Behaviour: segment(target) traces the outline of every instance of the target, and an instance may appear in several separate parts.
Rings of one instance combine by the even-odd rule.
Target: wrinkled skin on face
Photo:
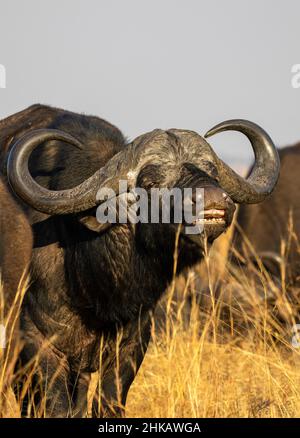
[[[179,177],[174,186],[183,192],[185,188],[190,187],[193,191],[193,200],[195,199],[196,193],[196,189],[203,189],[204,198],[202,203],[203,207],[200,212],[198,223],[201,225],[201,229],[195,234],[191,234],[189,230],[189,226],[195,226],[195,222],[192,224],[183,222],[182,224],[140,224],[137,228],[136,232],[137,238],[148,248],[154,252],[159,250],[162,251],[167,249],[170,254],[174,255],[174,243],[176,239],[176,233],[180,231],[179,242],[179,266],[183,268],[194,264],[201,258],[207,244],[210,244],[229,227],[232,221],[235,208],[234,204],[228,195],[219,185],[217,179],[218,176],[217,171],[214,167],[207,164],[207,168],[210,168],[210,175],[191,164],[186,163],[180,168]],[[159,166],[150,165],[145,167],[140,173],[137,182],[138,186],[149,190],[155,187],[159,188],[159,180],[160,170]],[[194,216],[196,213],[194,202],[192,209]],[[156,236],[153,240],[153,232]],[[175,200],[173,199],[173,210]],[[149,212],[151,207],[149,201]],[[184,210],[182,216],[184,220]]]

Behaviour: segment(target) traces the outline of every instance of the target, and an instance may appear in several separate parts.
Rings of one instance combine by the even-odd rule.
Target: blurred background
[[[300,89],[292,88],[292,66],[300,62],[299,42],[300,38],[300,3],[296,0],[281,1],[267,0],[209,0],[153,0],[149,1],[135,0],[50,0],[41,2],[37,0],[0,0],[0,63],[6,68],[6,89],[0,89],[0,119],[35,103],[44,103],[74,111],[97,115],[117,125],[129,139],[155,128],[188,128],[203,134],[216,123],[229,118],[246,118],[256,122],[265,128],[280,147],[300,140]],[[223,133],[210,140],[222,158],[235,167],[242,169],[251,162],[251,151],[246,139],[237,133]]]

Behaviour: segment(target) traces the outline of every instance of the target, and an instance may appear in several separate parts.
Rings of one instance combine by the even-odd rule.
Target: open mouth
[[[194,221],[193,220],[193,225],[208,225],[225,224],[225,210],[223,209],[209,209],[201,212],[198,218]]]

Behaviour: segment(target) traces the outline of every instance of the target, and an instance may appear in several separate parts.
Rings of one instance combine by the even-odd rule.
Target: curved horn
[[[80,212],[91,208],[97,204],[96,196],[99,189],[104,186],[113,189],[117,194],[119,178],[123,171],[126,171],[126,164],[130,158],[129,151],[118,153],[102,168],[89,178],[74,188],[66,190],[53,191],[40,186],[32,177],[28,168],[28,161],[31,154],[39,145],[47,141],[56,140],[65,142],[81,149],[82,147],[81,143],[72,136],[62,131],[51,129],[39,129],[28,133],[18,140],[13,146],[8,157],[7,170],[8,179],[11,186],[15,193],[29,205],[37,210],[47,214],[64,214]],[[122,160],[120,156],[122,153]]]
[[[235,202],[240,203],[257,203],[262,201],[273,191],[279,176],[280,166],[280,162],[277,150],[268,134],[260,127],[254,123],[246,120],[237,119],[223,122],[215,126],[204,135],[207,138],[224,131],[231,130],[239,131],[247,136],[252,146],[255,157],[255,163],[249,176],[246,180],[236,173],[218,157],[217,164],[220,177],[220,182],[223,187]]]

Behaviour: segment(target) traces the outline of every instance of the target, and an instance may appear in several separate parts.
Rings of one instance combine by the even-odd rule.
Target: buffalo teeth
[[[213,224],[220,223],[225,223],[224,219],[222,218],[200,218],[195,221],[194,220],[194,224],[201,223],[215,223]]]

